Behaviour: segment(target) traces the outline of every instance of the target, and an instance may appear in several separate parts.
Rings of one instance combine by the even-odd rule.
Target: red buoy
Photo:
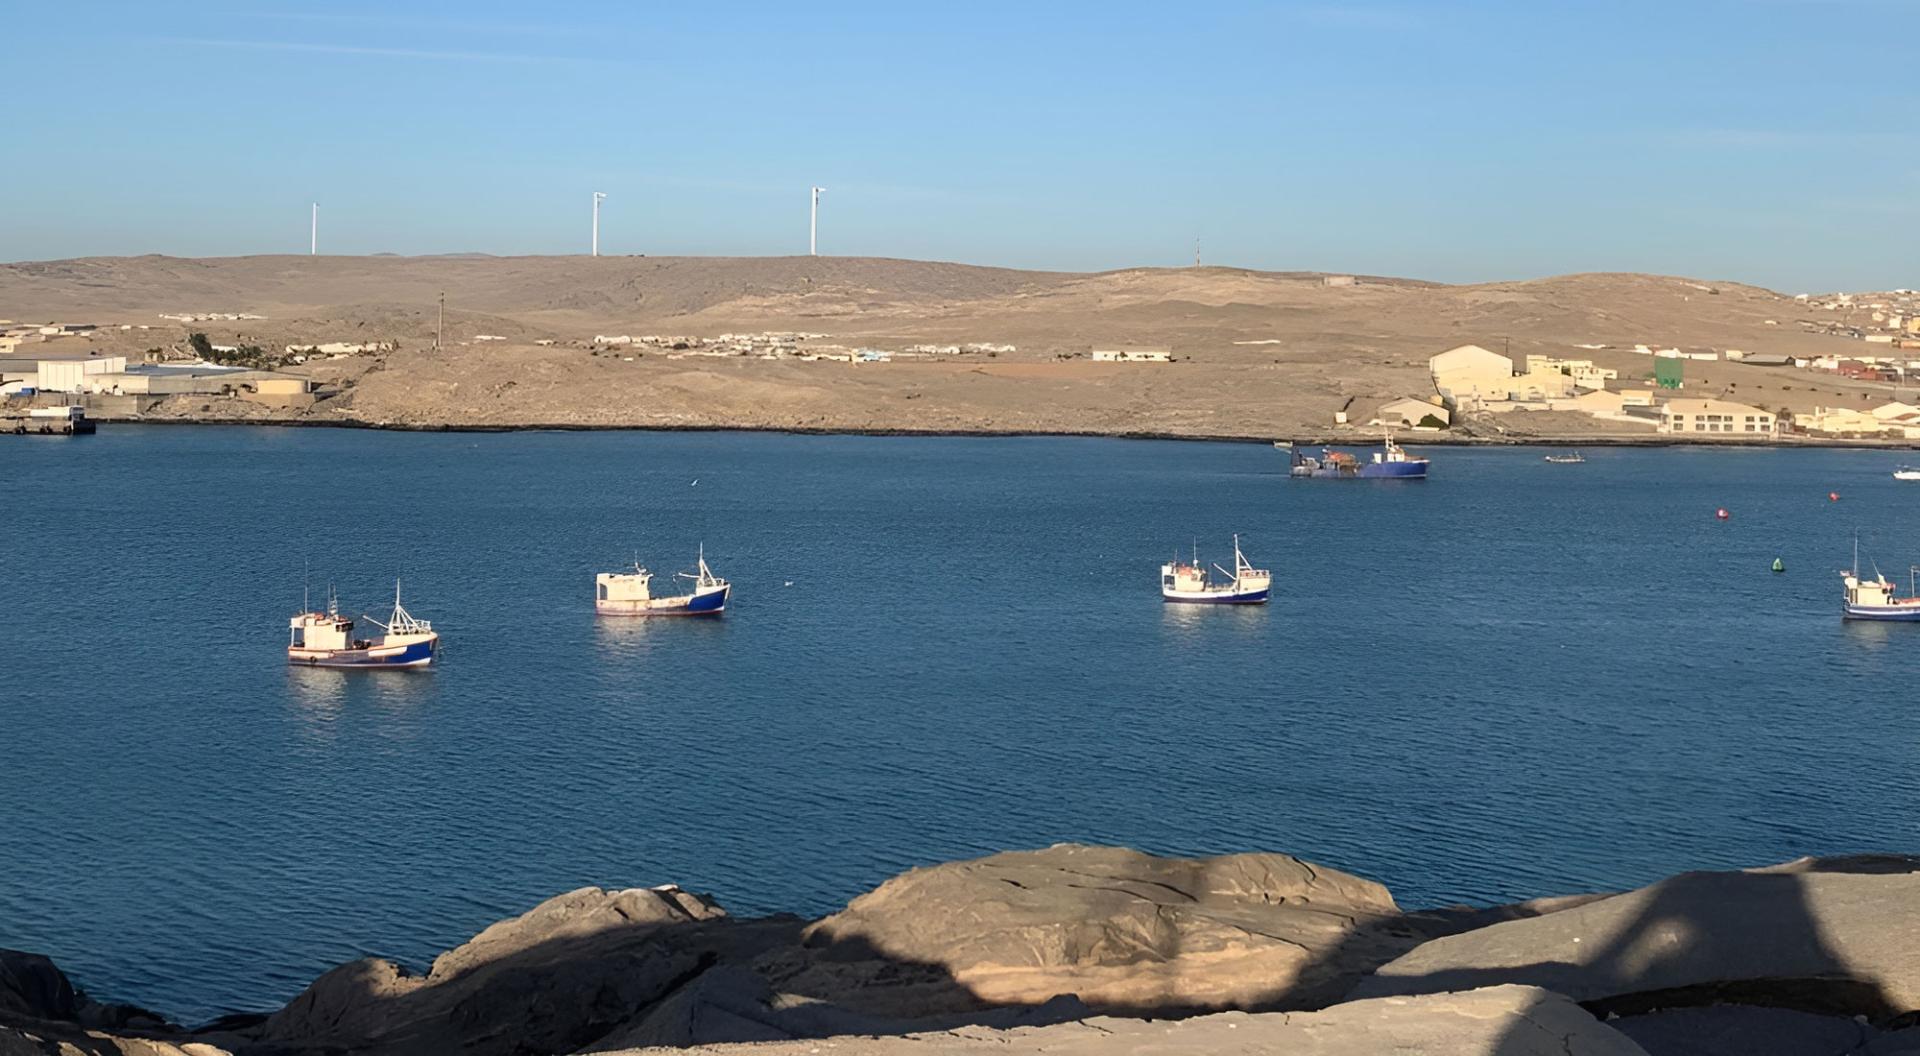
[[[1830,492],[1828,496],[1830,501],[1839,501],[1840,495],[1836,492]]]
[[[1727,520],[1730,518],[1730,514],[1728,510],[1724,508],[1720,508],[1716,510],[1715,516],[1718,520]]]

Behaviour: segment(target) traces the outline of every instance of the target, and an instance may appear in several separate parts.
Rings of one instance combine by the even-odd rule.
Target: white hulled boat
[[[1197,548],[1192,563],[1176,561],[1162,565],[1161,580],[1163,600],[1169,602],[1215,604],[1263,604],[1269,600],[1271,580],[1270,571],[1254,568],[1243,555],[1236,534],[1234,540],[1235,570],[1230,573],[1216,565],[1212,567],[1228,579],[1225,583],[1212,583],[1208,570],[1198,562]]]
[[[730,583],[713,574],[705,561],[703,546],[700,551],[696,573],[677,573],[675,577],[691,580],[693,590],[688,594],[663,597],[654,597],[649,586],[654,575],[636,560],[631,573],[601,573],[596,576],[595,612],[602,615],[641,616],[717,616],[723,613],[730,594]]]

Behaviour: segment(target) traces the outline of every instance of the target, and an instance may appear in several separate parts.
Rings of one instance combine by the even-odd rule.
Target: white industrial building
[[[1487,402],[1508,400],[1513,392],[1514,364],[1510,358],[1470,343],[1432,356],[1429,362],[1430,372],[1436,392],[1455,408],[1462,410],[1472,410]]]

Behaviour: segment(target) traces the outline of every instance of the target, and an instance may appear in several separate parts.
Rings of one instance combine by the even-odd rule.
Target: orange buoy
[[[1728,510],[1724,508],[1720,508],[1716,510],[1715,515],[1717,519],[1722,521],[1730,519],[1730,514]]]

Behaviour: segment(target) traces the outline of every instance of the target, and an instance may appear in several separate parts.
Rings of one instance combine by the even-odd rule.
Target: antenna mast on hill
[[[317,203],[313,203],[311,209],[310,250],[310,256],[317,255],[317,212],[318,208]]]
[[[821,195],[825,189],[814,185],[811,190],[810,236],[809,255],[817,255],[817,230],[818,208]]]
[[[602,192],[593,192],[592,201],[592,230],[591,255],[595,257],[599,256],[598,249],[598,230],[601,202],[608,196]]]
[[[1201,240],[1196,237],[1194,248],[1194,266],[1197,268],[1201,266]]]

